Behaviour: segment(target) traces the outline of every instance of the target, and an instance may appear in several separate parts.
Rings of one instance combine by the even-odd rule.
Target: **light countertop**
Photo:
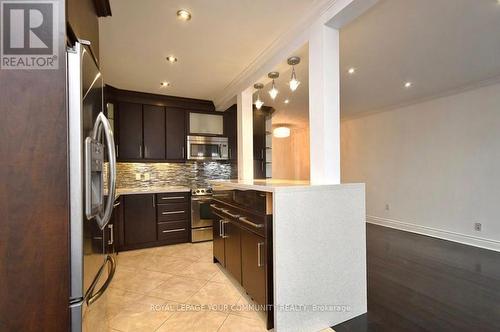
[[[209,181],[215,189],[220,189],[225,188],[229,189],[250,190],[254,190],[268,192],[274,192],[278,189],[293,188],[301,189],[310,188],[314,187],[312,186],[309,181],[287,180],[275,179],[255,179],[251,180],[213,180]]]
[[[241,190],[253,190],[267,192],[305,191],[313,191],[335,189],[342,189],[352,187],[362,186],[364,189],[364,184],[351,183],[324,185],[326,184],[312,184],[308,181],[277,179],[255,179],[251,180],[209,180],[210,184],[212,185],[214,190],[230,190],[234,189]]]
[[[153,186],[149,187],[145,187],[123,188],[116,188],[116,196],[126,195],[139,194],[147,194],[162,193],[185,192],[189,192],[192,190],[188,187],[178,186]]]

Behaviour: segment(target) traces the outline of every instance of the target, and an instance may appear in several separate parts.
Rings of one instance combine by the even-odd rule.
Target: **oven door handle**
[[[192,197],[191,200],[197,202],[207,202],[212,200],[212,198],[210,197],[202,197],[204,198],[198,197]]]

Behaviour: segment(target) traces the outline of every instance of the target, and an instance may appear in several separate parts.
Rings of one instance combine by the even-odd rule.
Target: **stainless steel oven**
[[[228,160],[229,156],[228,139],[227,137],[220,137],[198,136],[187,136],[187,158],[190,160]]]
[[[198,242],[213,240],[213,216],[210,209],[210,204],[212,200],[212,189],[201,188],[199,189],[193,189],[191,197],[191,216],[192,242]]]

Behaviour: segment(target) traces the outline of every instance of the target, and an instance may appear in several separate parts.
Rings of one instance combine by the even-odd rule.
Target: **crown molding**
[[[214,98],[214,103],[217,110],[224,110],[231,106],[234,100],[234,96],[251,86],[260,79],[267,73],[271,71],[299,48],[308,42],[311,27],[318,24],[327,24],[337,14],[347,7],[350,7],[349,14],[353,19],[357,16],[353,14],[353,6],[358,17],[363,12],[375,4],[379,0],[322,0],[317,2],[313,9],[309,11],[297,21],[297,23],[277,38],[262,52],[239,74]]]
[[[377,114],[396,110],[414,105],[423,103],[438,99],[444,98],[460,94],[496,84],[500,84],[500,75],[494,77],[479,81],[467,84],[454,88],[450,89],[434,94],[420,98],[414,99],[406,102],[400,103],[377,109],[369,111],[363,111],[357,112],[353,114],[349,114],[341,115],[341,120],[346,121],[353,120]]]

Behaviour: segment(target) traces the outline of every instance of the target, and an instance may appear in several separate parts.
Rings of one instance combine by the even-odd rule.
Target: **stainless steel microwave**
[[[228,138],[226,137],[193,136],[187,136],[187,158],[190,160],[229,160],[229,155]]]

